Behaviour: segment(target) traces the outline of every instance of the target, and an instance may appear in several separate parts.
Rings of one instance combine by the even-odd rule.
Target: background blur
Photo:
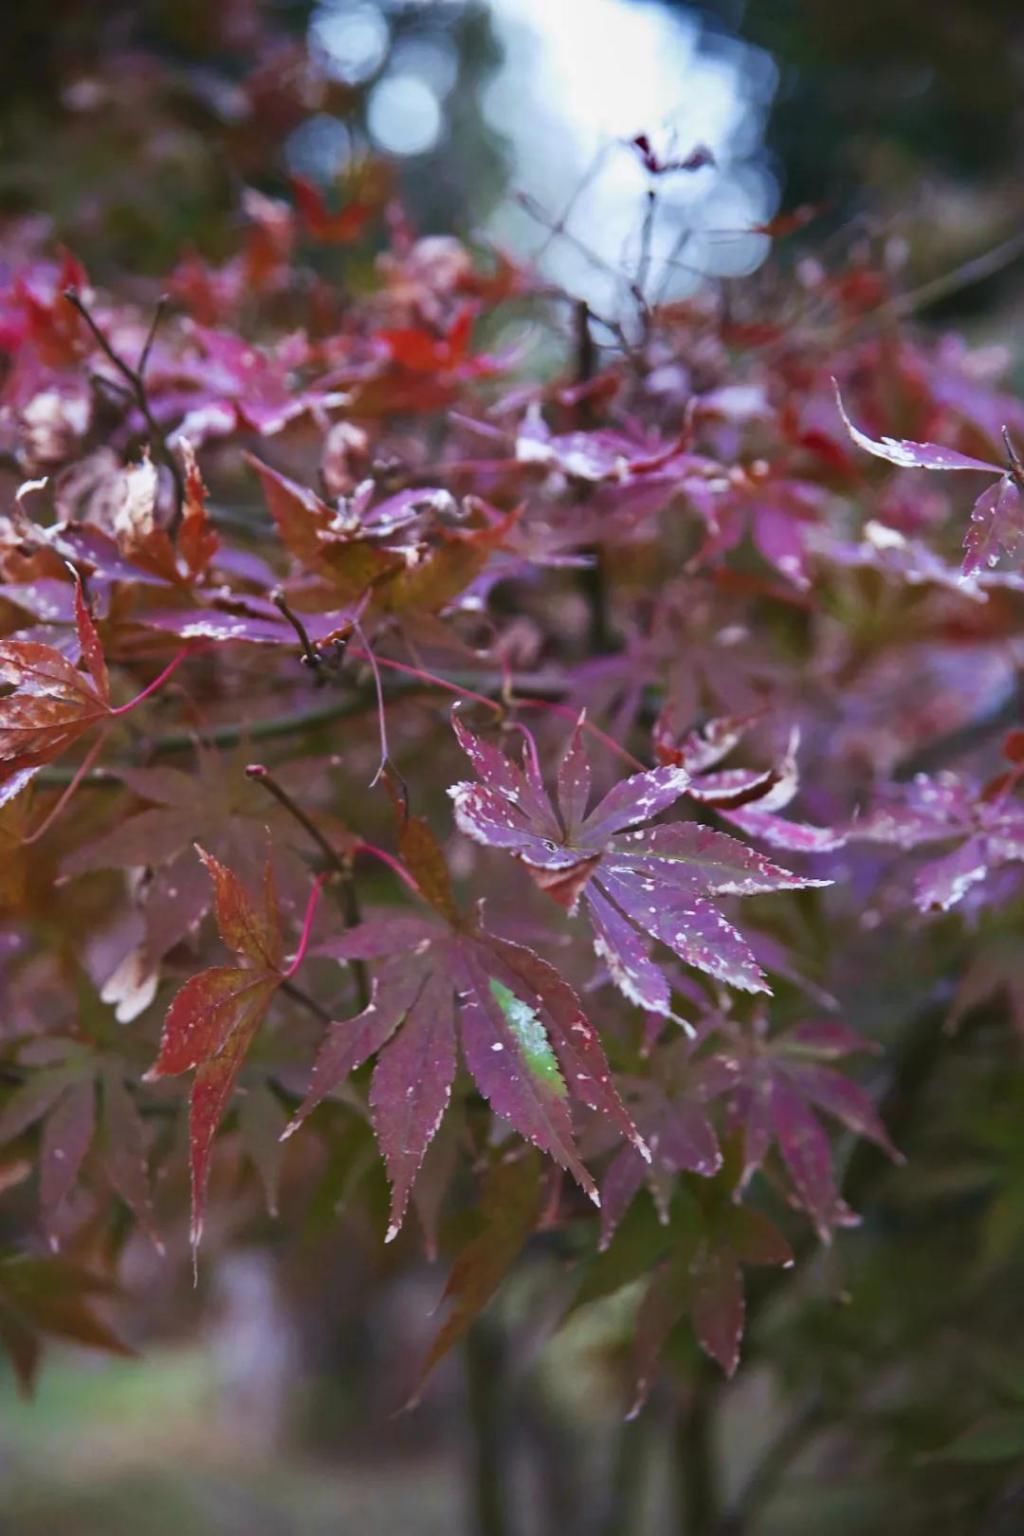
[[[609,312],[637,255],[645,178],[624,140],[643,130],[667,160],[706,146],[714,162],[666,183],[654,250],[668,295],[865,239],[908,267],[908,286],[936,284],[920,307],[926,322],[1004,341],[1021,315],[1021,264],[998,263],[980,281],[945,283],[945,276],[1019,232],[1024,214],[1024,14],[1018,0],[776,0],[758,5],[721,0],[702,9],[666,0],[124,0],[38,0],[5,8],[0,74],[0,214],[45,219],[95,275],[166,272],[189,245],[214,259],[233,249],[241,188],[281,193],[294,173],[337,193],[371,149],[394,157],[402,196],[418,229],[489,239],[540,262],[551,278]],[[616,1306],[592,1309],[540,1355],[544,1305],[558,1304],[558,1273],[543,1255],[507,1291],[468,1361],[446,1360],[419,1412],[395,1416],[444,1279],[432,1267],[400,1272],[368,1223],[346,1216],[342,1177],[286,1254],[256,1208],[238,1210],[234,1245],[210,1246],[197,1292],[185,1291],[141,1242],[129,1255],[139,1363],[51,1350],[34,1403],[20,1402],[8,1375],[0,1376],[0,1533],[18,1536],[314,1536],[329,1532],[436,1534],[468,1530],[482,1436],[502,1438],[515,1495],[514,1532],[667,1534],[675,1451],[656,1400],[641,1421],[623,1432],[610,1372],[624,1339]],[[831,1388],[856,1400],[878,1354],[905,1351],[907,1371],[929,1379],[929,1238],[893,1225],[875,1254],[869,1230],[859,1251],[857,1300],[845,1324],[823,1326],[821,1296],[770,1324],[765,1347],[785,1373],[810,1352]],[[888,1506],[894,1531],[916,1532],[914,1482],[945,1476],[892,1426],[893,1460],[903,1482],[866,1491],[841,1463],[831,1467],[827,1493],[800,1460],[764,1505],[758,1533],[856,1532]],[[771,1400],[755,1353],[736,1393],[727,1465],[739,1481],[771,1430]],[[1022,1085],[1003,1066],[1002,1107],[974,1154],[942,1167],[965,1187],[986,1156],[1024,1167]],[[809,204],[814,233],[791,254],[751,228]],[[985,1094],[968,1072],[955,1107],[935,1093],[953,1144]],[[908,1126],[902,1139],[914,1179],[915,1147],[929,1128]],[[972,1307],[1009,1304],[984,1290]],[[947,1274],[967,1257],[944,1254]]]

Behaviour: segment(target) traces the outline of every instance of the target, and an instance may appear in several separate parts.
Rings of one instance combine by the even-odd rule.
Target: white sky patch
[[[661,178],[658,188],[661,211],[654,233],[651,276],[656,287],[669,272],[672,294],[690,292],[700,281],[688,267],[715,274],[737,274],[755,269],[769,246],[765,236],[719,233],[743,230],[772,216],[778,194],[773,178],[754,160],[776,81],[775,66],[764,52],[731,39],[702,40],[699,20],[657,5],[617,0],[491,0],[494,25],[506,59],[483,98],[488,121],[512,142],[515,157],[514,184],[558,217],[600,154],[604,154],[597,174],[580,195],[570,225],[603,263],[632,272],[637,265],[644,198],[651,181],[634,153],[614,143],[646,131],[662,158],[683,158],[700,143],[712,150],[717,166]],[[614,295],[615,279],[563,240],[552,242],[543,263],[551,277],[598,303]],[[497,216],[493,231],[516,249],[535,249],[544,231],[519,208],[505,206]],[[682,229],[695,230],[676,267],[666,268]]]

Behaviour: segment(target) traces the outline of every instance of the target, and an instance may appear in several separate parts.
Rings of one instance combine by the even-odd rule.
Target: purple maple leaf
[[[837,383],[833,380],[838,408],[847,431],[858,446],[875,456],[903,468],[922,468],[945,471],[970,471],[993,474],[1000,477],[976,499],[964,541],[963,576],[970,576],[987,567],[995,567],[1002,556],[1014,558],[1024,537],[1024,497],[1021,492],[1024,470],[1004,426],[1003,433],[1007,451],[1008,466],[980,460],[941,445],[889,438],[873,439],[858,429],[847,415]]]
[[[599,1035],[587,1019],[575,994],[552,967],[532,951],[483,930],[406,916],[367,921],[319,950],[343,962],[371,961],[375,963],[373,999],[361,1015],[330,1026],[315,1065],[309,1090],[292,1123],[292,1130],[370,1056],[377,1056],[369,1092],[372,1121],[393,1188],[388,1240],[401,1226],[414,1179],[445,1112],[456,1070],[456,1040],[475,1083],[496,1113],[568,1171],[598,1204],[596,1185],[576,1152],[570,1105],[572,1099],[603,1115],[646,1158],[648,1152],[614,1085]]]
[[[688,794],[713,808],[714,812],[749,836],[790,851],[820,853],[836,849],[846,840],[843,833],[835,829],[790,820],[776,814],[790,805],[800,788],[797,758],[799,731],[792,731],[785,753],[773,767],[760,770],[718,767],[762,717],[757,715],[716,718],[678,740],[672,728],[672,710],[666,707],[655,723],[653,736],[656,755],[662,763],[676,763],[692,774]]]
[[[896,1160],[901,1160],[866,1090],[827,1063],[870,1047],[862,1038],[835,1019],[806,1021],[768,1039],[765,1020],[758,1023],[753,1035],[734,1027],[734,1049],[707,1058],[692,1068],[693,1091],[705,1099],[724,1097],[731,1120],[743,1130],[744,1166],[740,1188],[764,1162],[773,1145],[777,1147],[799,1204],[807,1211],[822,1239],[827,1241],[832,1229],[850,1217],[839,1196],[828,1137],[815,1112],[823,1111],[857,1135],[872,1140]]]
[[[914,888],[915,902],[921,911],[948,910],[961,901],[970,889],[1004,864],[1024,862],[1024,806],[1003,787],[988,792],[968,777],[945,771],[933,776],[918,774],[910,783],[885,786],[869,809],[849,826],[849,839],[894,845],[907,850],[956,840],[957,846],[944,855],[926,862],[917,872]]]
[[[710,899],[720,895],[743,895],[829,884],[789,873],[730,836],[693,822],[645,826],[689,789],[692,777],[683,767],[672,765],[644,771],[618,783],[588,815],[590,772],[580,723],[571,737],[557,774],[557,810],[544,787],[538,767],[528,753],[522,770],[502,752],[469,733],[456,718],[454,731],[480,777],[480,783],[460,782],[450,789],[459,828],[480,843],[507,850],[522,860],[539,884],[572,913],[581,897],[587,904],[597,953],[606,961],[612,978],[625,996],[650,1012],[671,1013],[669,981],[650,958],[645,934],[665,944],[690,966],[752,993],[770,990],[748,944]]]

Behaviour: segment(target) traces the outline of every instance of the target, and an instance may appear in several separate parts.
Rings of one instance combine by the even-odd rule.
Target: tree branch
[[[125,380],[148,429],[151,446],[169,471],[175,488],[176,508],[170,531],[174,535],[183,514],[186,496],[185,482],[181,466],[168,444],[163,430],[154,417],[144,377],[154,339],[166,305],[166,298],[159,300],[137,367],[132,367],[114,348],[76,289],[70,287],[64,291],[65,300],[78,312],[100,349]]]

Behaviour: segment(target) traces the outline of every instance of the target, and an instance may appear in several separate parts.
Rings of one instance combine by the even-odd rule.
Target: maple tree
[[[621,321],[574,306],[582,329],[555,371],[531,370],[522,317],[563,315],[569,299],[504,254],[410,231],[385,168],[367,162],[332,201],[308,181],[244,195],[239,249],[217,264],[187,252],[160,290],[92,280],[79,260],[18,225],[0,275],[0,832],[1,840],[0,1186],[14,1213],[0,1247],[0,1344],[29,1386],[45,1334],[126,1350],[108,1319],[122,1252],[137,1231],[177,1266],[225,1243],[239,1189],[259,1185],[285,1225],[326,1177],[314,1146],[343,1159],[349,1133],[375,1137],[389,1193],[352,1160],[379,1243],[450,1259],[447,1317],[406,1383],[413,1397],[523,1256],[550,1242],[575,1276],[560,1322],[633,1285],[635,1340],[616,1381],[623,1410],[640,1411],[687,1328],[726,1377],[738,1369],[761,1270],[804,1276],[816,1251],[859,1222],[856,1141],[902,1167],[900,1127],[888,1125],[887,1058],[900,1043],[877,993],[910,1017],[914,990],[894,982],[893,946],[905,945],[950,1030],[998,997],[1019,1035],[1022,979],[1013,950],[1024,869],[1019,673],[1024,410],[980,357],[886,322],[887,278],[857,260],[788,276],[786,306],[760,285],[664,303],[632,284]],[[654,184],[708,164],[708,150],[664,159],[641,134],[630,146]],[[992,475],[977,501],[926,481],[925,469]],[[358,250],[361,288],[340,282]],[[802,218],[766,232],[804,237]]]

